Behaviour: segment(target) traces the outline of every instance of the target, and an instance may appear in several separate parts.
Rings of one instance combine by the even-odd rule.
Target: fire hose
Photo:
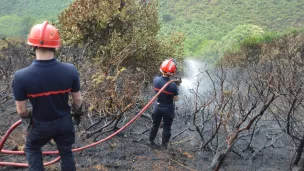
[[[143,109],[140,110],[138,114],[133,117],[129,122],[119,129],[107,137],[94,143],[81,147],[73,149],[72,148],[72,152],[76,152],[84,150],[90,148],[106,141],[110,139],[125,129],[138,119],[147,109],[154,101],[158,96],[161,92],[163,92],[166,87],[172,82],[178,81],[176,80],[170,80],[159,90],[157,94],[154,95],[154,96]],[[21,119],[11,126],[2,138],[0,142],[0,153],[9,154],[17,154],[21,155],[26,153],[23,151],[15,151],[2,149],[4,145],[4,144],[13,130],[22,123]],[[7,166],[24,167],[28,167],[28,164],[24,163],[8,162],[0,162],[0,166]],[[61,157],[57,157],[51,161],[44,163],[44,166],[50,165],[55,163],[59,161]],[[59,153],[58,149],[57,151],[43,151],[42,154],[45,155],[50,155],[59,154]]]

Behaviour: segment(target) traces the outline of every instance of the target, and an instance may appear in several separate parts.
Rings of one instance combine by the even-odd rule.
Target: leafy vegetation
[[[229,32],[219,41],[214,41],[213,43],[206,45],[205,45],[200,49],[203,49],[205,53],[204,54],[210,58],[207,59],[214,60],[219,59],[225,52],[230,51],[237,51],[239,48],[240,43],[242,42],[249,37],[260,37],[265,32],[259,26],[253,25],[240,25],[233,30]]]
[[[278,39],[285,36],[290,36],[296,34],[304,33],[304,28],[298,28],[300,29],[292,28],[294,29],[289,29],[283,32],[267,32],[260,35],[250,36],[246,38],[242,41],[240,43],[238,47],[238,50],[241,50],[239,49],[242,45],[244,47],[249,46],[253,46],[261,44],[269,43],[276,39]]]
[[[4,16],[0,17],[0,37],[10,36],[21,37],[27,34],[28,30],[27,28],[31,27],[26,24],[31,23],[33,22],[26,22],[27,20],[15,15],[11,15],[13,16]],[[28,19],[30,19],[29,17]]]
[[[262,0],[228,0],[224,1],[216,0],[201,1],[195,0],[184,1],[178,0],[161,0],[159,3],[159,16],[161,20],[161,25],[160,36],[170,36],[172,32],[179,32],[184,34],[186,38],[185,45],[185,56],[201,56],[209,58],[216,59],[220,56],[227,50],[233,50],[238,46],[237,44],[247,36],[252,37],[249,30],[253,25],[266,32],[280,32],[293,27],[303,27],[304,23],[304,16],[303,12],[304,5],[304,1],[300,0],[278,0],[274,1]],[[0,13],[0,36],[26,37],[26,30],[29,30],[30,26],[46,19],[53,22],[57,20],[57,16],[60,12],[71,4],[73,0],[61,0],[48,1],[42,0],[38,2],[31,0],[18,0],[14,1],[6,0],[1,0]],[[240,38],[239,40],[229,40],[231,37]],[[100,12],[105,14],[105,11]],[[146,2],[152,2],[151,0]]]
[[[31,0],[13,0],[15,1],[7,0],[0,0],[0,37],[25,37],[28,33],[29,30],[33,24],[41,22],[44,20],[48,20],[52,22],[57,21],[57,15],[74,0],[47,0],[49,1],[43,0],[39,1]]]
[[[15,1],[7,0],[1,0],[0,3],[1,3],[0,10],[0,16],[8,15],[12,15],[25,16],[25,15],[40,18],[55,16],[60,13],[63,9],[69,6],[73,0],[43,0],[39,1],[31,0],[13,0]]]
[[[223,1],[217,0],[200,1],[196,0],[179,1],[175,0],[162,0],[160,3],[160,17],[162,20],[161,35],[165,35],[169,34],[173,31],[178,31],[184,33],[187,37],[185,44],[185,52],[187,56],[209,56],[209,58],[217,57],[218,53],[210,53],[210,48],[214,48],[217,44],[222,44],[226,42],[227,34],[232,34],[234,29],[236,31],[241,27],[248,25],[254,25],[261,28],[265,32],[283,31],[291,27],[303,27],[304,23],[304,16],[303,11],[304,5],[304,1],[300,0],[277,0],[273,1],[263,0],[227,0]],[[224,45],[227,47],[231,45]]]

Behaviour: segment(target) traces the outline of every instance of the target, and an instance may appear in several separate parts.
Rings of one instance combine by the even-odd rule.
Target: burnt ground
[[[172,138],[168,151],[153,149],[148,145],[148,129],[151,125],[151,121],[148,110],[145,117],[139,118],[135,123],[118,135],[106,142],[86,150],[74,153],[78,170],[89,171],[93,170],[112,171],[124,171],[128,170],[141,171],[168,171],[172,170],[181,171],[207,170],[215,153],[208,149],[198,150],[200,143],[198,134],[187,129],[191,128],[191,124],[185,123],[184,114],[179,113],[175,118],[172,128]],[[279,130],[274,124],[270,124],[265,122],[253,142],[252,149],[242,153],[241,150],[246,148],[247,140],[246,138],[239,140],[234,149],[235,153],[231,152],[225,161],[221,171],[242,171],[246,170],[251,171],[257,170],[262,171],[285,171],[289,170],[290,162],[293,156],[294,148],[290,145],[292,144],[286,135],[282,134],[280,138],[271,145],[257,153],[259,148],[266,146],[272,142],[272,139]],[[24,142],[24,134],[20,126],[12,135],[5,145],[5,149],[21,149]],[[12,161],[24,162],[26,157],[12,155],[0,154],[0,161]],[[10,114],[4,119],[9,122],[2,122],[1,129],[1,135],[6,129],[5,125],[9,125],[19,119],[15,114]],[[91,143],[94,139],[86,139],[81,136],[82,131],[77,131],[77,142],[74,146],[80,146]],[[27,169],[12,167],[0,167],[0,170],[7,171],[13,170],[20,171]],[[60,170],[59,164],[57,163],[45,168],[51,171]],[[46,150],[55,149],[55,146],[47,145],[44,149]],[[156,142],[161,143],[160,128]],[[43,160],[48,161],[55,157],[45,156]],[[112,132],[108,132],[97,139],[105,137]],[[87,125],[88,120],[85,120],[82,125]],[[179,135],[179,133],[186,129],[188,130]],[[219,140],[220,143],[225,144],[225,141]],[[131,117],[124,119],[128,121]],[[122,122],[120,126],[126,122]]]

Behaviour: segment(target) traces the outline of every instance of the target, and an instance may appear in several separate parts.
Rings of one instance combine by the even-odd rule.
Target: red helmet
[[[175,74],[176,72],[176,68],[177,68],[175,63],[174,60],[170,59],[163,61],[160,67],[160,70],[163,74],[170,75],[170,76]]]
[[[28,39],[27,44],[31,45],[31,46],[47,48],[59,48],[60,46],[60,39],[58,31],[55,27],[47,23],[49,22],[45,21],[44,20],[43,24],[38,24],[34,26],[31,30],[29,36],[28,34]]]

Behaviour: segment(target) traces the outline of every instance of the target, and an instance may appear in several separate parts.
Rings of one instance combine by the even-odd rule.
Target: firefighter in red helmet
[[[60,37],[57,29],[46,21],[41,24],[36,25],[31,29],[27,42],[35,51],[36,58],[31,65],[15,72],[13,82],[13,90],[17,111],[28,131],[26,139],[25,149],[26,157],[28,161],[30,171],[43,171],[44,169],[41,148],[52,139],[55,141],[61,158],[61,170],[68,171],[76,171],[74,156],[72,152],[72,145],[75,141],[75,133],[72,118],[79,124],[80,120],[80,116],[85,112],[80,91],[80,86],[78,72],[74,65],[66,63],[59,62],[54,56],[55,49],[60,47]],[[68,103],[69,95],[71,94],[73,101],[71,107]],[[27,110],[27,101],[29,100],[32,106],[31,110]]]
[[[152,116],[153,121],[153,125],[151,129],[149,138],[151,146],[154,147],[158,147],[158,146],[154,141],[156,137],[161,121],[162,119],[164,124],[163,125],[162,142],[161,146],[163,149],[167,149],[168,143],[170,139],[171,135],[171,128],[175,113],[174,112],[174,101],[178,101],[179,97],[178,96],[178,86],[180,85],[181,81],[181,80],[170,83],[165,89],[158,97],[154,106],[154,110]],[[160,67],[160,70],[162,74],[162,76],[156,76],[153,81],[153,86],[156,94],[175,74],[177,69],[177,65],[173,59],[169,59],[164,61],[163,61]]]

